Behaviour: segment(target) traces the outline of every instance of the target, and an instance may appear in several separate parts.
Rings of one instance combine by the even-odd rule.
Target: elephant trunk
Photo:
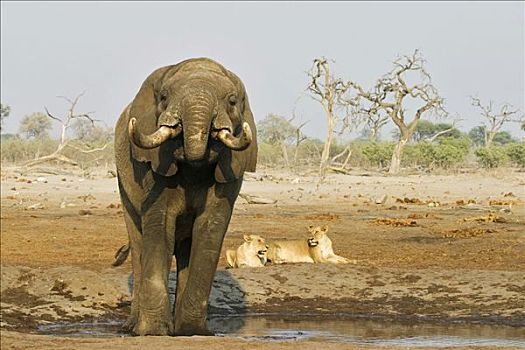
[[[215,105],[214,100],[211,96],[203,91],[200,91],[191,95],[191,101],[185,109],[182,123],[183,129],[184,155],[187,161],[198,161],[204,159],[207,149],[208,139],[210,131],[211,121],[214,114],[214,109]]]

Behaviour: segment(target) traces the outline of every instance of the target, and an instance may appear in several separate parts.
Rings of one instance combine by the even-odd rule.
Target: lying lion
[[[227,250],[226,255],[228,266],[233,268],[246,267],[256,267],[265,266],[267,259],[267,249],[268,247],[265,242],[264,238],[257,235],[244,235],[243,237],[245,242],[236,249],[238,250]]]
[[[302,262],[309,263],[324,263],[343,264],[350,263],[353,261],[335,254],[332,247],[332,242],[326,234],[328,230],[327,226],[319,226],[315,227],[311,225],[308,229],[310,234],[309,239],[273,241],[269,244],[268,253],[268,260],[274,264],[291,263],[298,263]]]

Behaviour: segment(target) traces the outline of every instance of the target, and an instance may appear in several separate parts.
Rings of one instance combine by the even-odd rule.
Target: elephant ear
[[[257,155],[258,148],[257,145],[257,132],[254,118],[250,108],[248,98],[246,94],[244,86],[238,77],[234,74],[226,70],[227,77],[228,76],[236,86],[242,101],[241,108],[241,125],[244,121],[248,123],[252,131],[253,139],[251,143],[247,149],[242,151],[235,151],[230,149],[226,149],[221,153],[215,172],[215,178],[217,182],[222,183],[232,182],[242,177],[245,171],[252,172],[256,171]]]
[[[137,128],[141,133],[150,134],[157,130],[157,110],[155,93],[160,87],[164,78],[169,74],[170,75],[176,71],[178,65],[159,68],[156,70],[145,80],[130,106],[129,113],[129,119],[135,118]],[[169,144],[165,144],[153,149],[144,149],[137,146],[130,140],[131,146],[131,150],[133,158],[142,162],[150,162],[153,170],[157,173],[164,176],[173,176],[177,171],[177,165],[173,160],[172,154],[174,153],[167,148],[174,147]]]

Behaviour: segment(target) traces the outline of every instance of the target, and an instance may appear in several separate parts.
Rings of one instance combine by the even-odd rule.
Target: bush
[[[258,163],[265,165],[272,166],[282,162],[282,153],[280,149],[277,145],[268,144],[263,142],[258,144]]]
[[[349,160],[349,164],[354,167],[359,167],[366,168],[370,166],[370,163],[363,153],[363,147],[369,143],[368,141],[357,140],[350,143],[350,149],[352,153]],[[377,165],[375,162],[373,165],[375,168]]]
[[[454,136],[450,137],[444,137],[436,144],[426,141],[421,142],[417,144],[407,146],[405,154],[403,156],[403,164],[411,166],[416,166],[449,168],[464,161],[469,153],[470,140],[464,137],[458,138]]]
[[[312,165],[314,164],[318,166],[321,158],[321,154],[323,147],[323,142],[317,139],[307,139],[301,142],[297,150],[298,156],[297,155],[298,160],[298,164],[303,165],[309,164]],[[293,152],[297,151],[294,148]]]
[[[365,157],[369,162],[377,165],[381,168],[387,166],[390,162],[393,152],[395,144],[391,142],[372,142],[367,144],[362,148],[362,152]]]
[[[469,138],[465,137],[456,137],[452,136],[441,139],[439,144],[435,145],[434,160],[435,164],[441,167],[445,168],[449,168],[462,162],[464,162],[469,153],[471,142]]]
[[[503,147],[497,146],[492,146],[487,148],[483,147],[477,148],[474,152],[477,158],[478,163],[485,168],[494,168],[502,165],[509,160]]]
[[[58,141],[47,138],[24,140],[17,137],[10,137],[12,138],[2,139],[1,144],[1,158],[2,162],[15,163],[31,160],[52,153],[57,147]]]
[[[461,148],[456,147],[451,144],[440,144],[434,146],[433,159],[434,164],[440,167],[445,168],[449,168],[463,161],[468,153],[468,148],[467,152],[463,152]]]
[[[521,167],[525,167],[525,143],[512,143],[508,145],[507,145],[505,149],[506,154],[515,165]]]
[[[17,137],[11,137],[6,139],[4,137],[1,141],[1,159],[2,163],[10,163],[14,164],[28,161],[51,154],[58,148],[59,141],[48,138],[36,139],[21,139]],[[96,165],[109,164],[114,164],[114,148],[112,143],[108,143],[105,149],[91,153],[83,153],[72,147],[66,147],[62,152],[63,155],[77,162],[82,169]],[[87,149],[86,145],[74,140],[69,143],[78,148]],[[104,145],[102,143],[91,145],[91,148],[98,148]]]
[[[401,165],[404,167],[415,167],[420,165],[424,165],[422,152],[423,150],[422,145],[428,142],[421,142],[413,144],[408,144],[404,147],[402,156],[401,161]]]

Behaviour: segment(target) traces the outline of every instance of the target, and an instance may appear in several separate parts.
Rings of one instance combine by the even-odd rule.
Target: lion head
[[[244,245],[249,252],[254,252],[256,256],[260,259],[263,265],[266,263],[267,259],[268,246],[265,241],[265,239],[258,235],[244,235],[243,237],[245,241]]]
[[[328,231],[328,226],[324,225],[325,226],[317,226],[309,225],[308,230],[310,235],[308,239],[308,246],[311,247],[315,247],[321,244],[322,246],[328,243],[329,238],[326,234]]]

